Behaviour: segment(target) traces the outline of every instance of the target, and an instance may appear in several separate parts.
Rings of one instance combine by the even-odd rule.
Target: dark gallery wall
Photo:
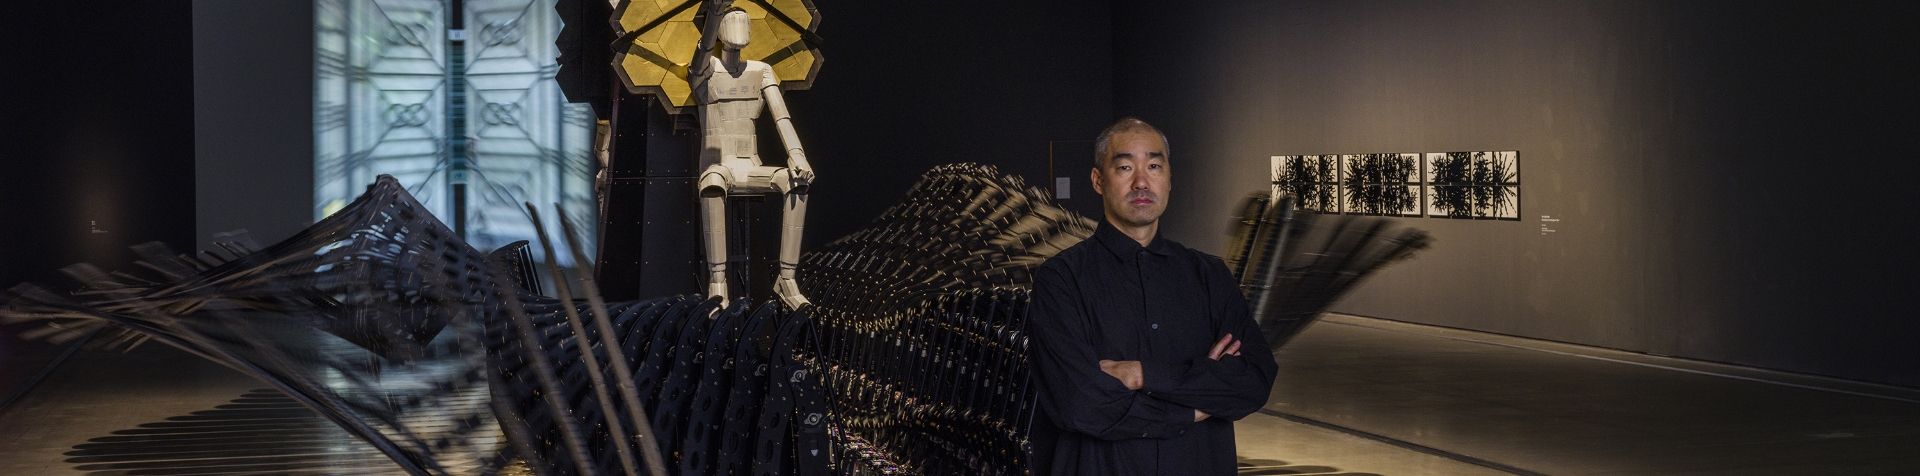
[[[70,286],[57,269],[80,261],[111,269],[128,269],[133,258],[129,245],[158,240],[178,250],[192,249],[194,224],[193,101],[190,7],[186,0],[115,5],[68,2],[24,4],[22,10],[4,15],[4,32],[18,39],[2,52],[8,91],[0,96],[0,111],[5,111],[5,124],[0,129],[0,224],[0,287],[30,281],[55,286]]]
[[[857,230],[893,203],[926,171],[939,164],[967,161],[994,165],[1004,172],[1023,176],[1030,185],[1047,186],[1048,141],[1089,140],[1112,119],[1112,30],[1109,4],[1104,0],[939,2],[902,3],[819,0],[820,35],[825,38],[824,65],[812,90],[787,93],[793,120],[819,177],[812,192],[805,242],[809,249]],[[1075,165],[1088,161],[1076,156]]]
[[[96,2],[31,2],[18,5],[0,18],[0,30],[10,40],[0,54],[5,93],[0,93],[0,239],[0,290],[28,281],[56,290],[72,290],[77,284],[57,271],[64,266],[85,262],[110,270],[133,268],[129,246],[157,240],[179,251],[192,248],[194,228],[193,101],[189,4],[185,0],[106,5]],[[57,346],[18,337],[38,324],[0,325],[0,400],[9,399],[58,353]]]
[[[1920,259],[1905,230],[1920,217],[1908,185],[1918,168],[1907,152],[1920,127],[1920,91],[1911,79],[1920,65],[1920,31],[1911,27],[1920,10],[1908,3],[1403,1],[1385,2],[1209,2],[1172,8],[1168,2],[1115,1],[1115,110],[1162,124],[1174,145],[1175,183],[1167,233],[1204,250],[1219,251],[1229,212],[1245,192],[1266,189],[1270,155],[1519,150],[1521,221],[1402,219],[1437,236],[1437,246],[1367,282],[1336,310],[1364,315],[1652,353],[1910,386],[1920,385],[1920,356],[1909,345],[1920,329],[1905,298],[1920,284],[1911,270]]]
[[[193,0],[192,16],[195,160],[197,225],[195,244],[208,249],[215,234],[244,229],[263,246],[287,238],[313,222],[313,5],[307,1]]]

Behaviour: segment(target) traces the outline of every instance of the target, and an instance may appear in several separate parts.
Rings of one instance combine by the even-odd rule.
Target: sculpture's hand
[[[797,182],[809,184],[814,180],[815,176],[804,153],[796,149],[789,151],[788,166],[792,178]]]
[[[707,0],[707,17],[709,22],[715,22],[731,8],[733,4],[733,0]]]
[[[711,62],[706,60],[712,53],[718,37],[719,25],[720,20],[733,5],[733,0],[705,0],[705,6],[706,12],[705,25],[701,30],[701,37],[695,48],[695,53],[687,66],[686,76],[689,81],[695,81],[699,78],[704,78],[711,74]],[[700,88],[696,87],[696,97],[701,97]],[[700,99],[704,105],[706,99]]]

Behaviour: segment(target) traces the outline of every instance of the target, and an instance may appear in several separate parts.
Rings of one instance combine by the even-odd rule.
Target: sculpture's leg
[[[783,193],[782,198],[785,206],[782,221],[782,234],[778,258],[779,264],[779,275],[775,284],[775,292],[790,309],[796,310],[810,302],[803,296],[795,277],[796,269],[799,258],[808,195],[803,187],[797,191],[790,190]]]
[[[719,165],[715,165],[708,168],[699,182],[702,214],[702,226],[705,244],[705,255],[709,273],[708,299],[718,297],[724,305],[728,300],[726,277],[727,250],[725,204],[731,175],[729,168]]]

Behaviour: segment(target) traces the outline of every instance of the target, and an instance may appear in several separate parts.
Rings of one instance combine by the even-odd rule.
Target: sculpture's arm
[[[688,65],[687,81],[693,83],[711,74],[713,69],[712,60],[714,48],[716,44],[720,21],[731,7],[733,0],[706,0],[706,23],[702,29],[702,35],[694,54]]]
[[[809,163],[806,159],[803,147],[792,124],[777,78],[770,70],[763,74],[762,93],[777,128],[780,138],[788,153],[788,167],[796,180],[810,182],[814,176]]]

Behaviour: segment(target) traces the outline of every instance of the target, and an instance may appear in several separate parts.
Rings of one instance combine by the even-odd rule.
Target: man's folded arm
[[[1216,361],[1202,357],[1187,363],[1175,364],[1142,364],[1144,386],[1142,391],[1146,396],[1197,409],[1218,418],[1237,420],[1263,407],[1270,396],[1273,375],[1275,367],[1270,353],[1250,354],[1249,346],[1243,345],[1241,356],[1225,356]],[[1257,361],[1263,358],[1266,362],[1264,366]]]
[[[1036,273],[1031,304],[1036,313],[1030,324],[1035,344],[1032,360],[1037,369],[1041,406],[1060,428],[1106,440],[1141,438],[1166,438],[1178,436],[1194,424],[1194,408],[1151,397],[1129,389],[1117,379],[1102,371],[1092,345],[1092,329],[1065,281],[1056,270],[1042,267]]]
[[[1242,344],[1238,356],[1226,355],[1216,361],[1203,355],[1180,363],[1142,363],[1143,391],[1156,398],[1198,409],[1215,417],[1236,420],[1262,408],[1269,398],[1277,368],[1272,351],[1250,313],[1246,300],[1222,264],[1214,260],[1209,270],[1208,289],[1212,315],[1220,321],[1222,334],[1230,334]]]

